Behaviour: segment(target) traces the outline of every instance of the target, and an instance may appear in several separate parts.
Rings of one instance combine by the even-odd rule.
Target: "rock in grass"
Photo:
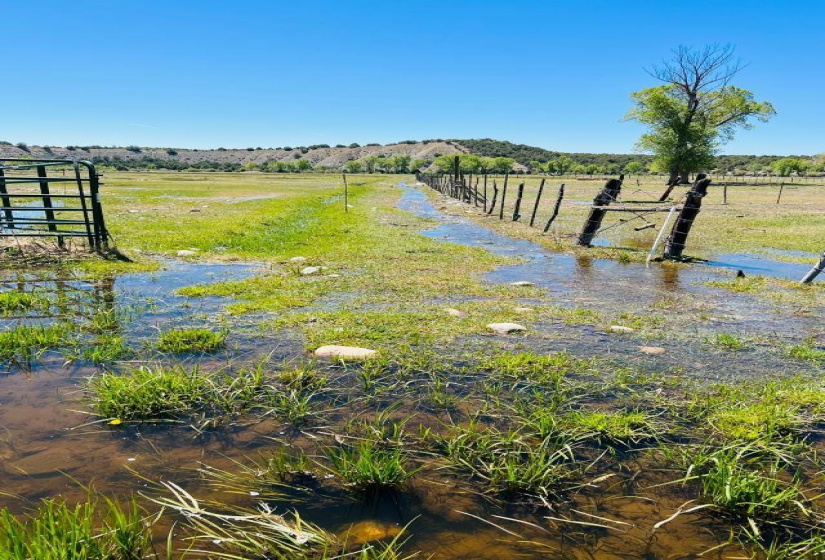
[[[462,317],[466,317],[468,313],[452,308],[446,308],[445,311],[447,314],[452,316],[461,318]]]
[[[659,354],[665,354],[665,349],[660,347],[646,346],[640,346],[639,349],[642,353],[654,355]]]
[[[513,309],[514,312],[519,313],[531,313],[535,311],[533,308],[525,307],[517,307]]]
[[[514,281],[516,282],[511,282],[510,285],[516,287],[525,287],[532,286],[536,285],[532,282],[526,281]]]
[[[371,349],[356,347],[333,345],[327,345],[317,348],[314,352],[315,356],[347,359],[365,359],[373,356],[377,354],[377,351]]]
[[[611,332],[622,333],[630,333],[634,332],[634,329],[630,327],[618,325],[612,325],[610,326],[610,330]]]
[[[306,262],[307,258],[302,256],[296,256],[289,259],[289,262],[296,263],[301,263]]]
[[[321,269],[321,267],[315,266],[308,266],[310,267],[305,267],[300,270],[300,274],[303,275],[312,275],[318,273]]]
[[[507,334],[515,332],[522,332],[528,330],[524,326],[514,323],[492,323],[487,325],[487,328],[491,330],[497,334]]]
[[[181,250],[177,251],[177,256],[182,257],[191,256],[195,255],[197,251],[195,250]]]

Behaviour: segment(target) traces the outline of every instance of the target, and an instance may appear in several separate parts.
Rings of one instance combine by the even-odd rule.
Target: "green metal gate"
[[[56,238],[58,246],[65,247],[67,238],[85,239],[91,251],[103,251],[108,249],[109,234],[106,229],[99,194],[99,176],[93,164],[87,161],[66,160],[0,159],[0,237],[47,237]]]

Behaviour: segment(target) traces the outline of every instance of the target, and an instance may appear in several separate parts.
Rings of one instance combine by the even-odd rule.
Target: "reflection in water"
[[[591,275],[593,268],[593,258],[586,255],[578,255],[575,257],[577,268],[577,273],[583,276]]]
[[[658,267],[661,276],[659,276],[661,288],[666,291],[681,291],[682,287],[680,283],[680,268],[676,266],[664,264]]]

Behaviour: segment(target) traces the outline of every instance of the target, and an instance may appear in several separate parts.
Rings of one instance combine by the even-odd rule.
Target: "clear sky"
[[[630,92],[657,84],[643,69],[663,60],[680,44],[732,43],[747,66],[733,83],[754,92],[758,100],[772,101],[778,113],[772,121],[738,133],[722,153],[749,154],[811,154],[825,152],[825,0],[770,1],[693,0],[441,1],[276,0],[262,1],[165,0],[31,1],[0,0],[3,18],[0,94],[0,140],[55,145],[127,145],[205,148],[387,142],[409,139],[489,137],[569,152],[631,152],[643,128],[622,118],[630,107]]]

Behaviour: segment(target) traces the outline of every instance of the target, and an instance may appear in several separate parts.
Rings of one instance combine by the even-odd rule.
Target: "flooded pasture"
[[[0,377],[0,467],[3,473],[0,504],[20,514],[48,495],[83,500],[88,488],[118,495],[163,493],[154,482],[174,481],[198,498],[253,507],[262,500],[282,514],[293,510],[350,545],[406,538],[405,550],[438,559],[631,559],[761,557],[759,552],[731,537],[735,520],[703,510],[687,511],[701,501],[696,480],[676,483],[685,474],[658,444],[679,444],[686,436],[677,430],[687,409],[686,386],[719,380],[745,382],[776,376],[816,375],[821,369],[809,362],[788,360],[783,344],[824,344],[820,310],[804,313],[743,293],[724,291],[709,283],[732,279],[732,272],[714,265],[635,264],[547,250],[539,244],[498,234],[467,219],[440,212],[421,191],[402,185],[401,209],[437,223],[420,234],[438,241],[473,246],[522,261],[500,267],[484,276],[489,284],[529,281],[547,294],[522,300],[531,328],[526,334],[497,338],[482,334],[448,348],[416,349],[370,364],[311,361],[299,334],[257,328],[263,317],[225,314],[229,297],[182,297],[176,290],[192,285],[241,280],[262,273],[260,265],[164,261],[161,271],[87,280],[49,271],[4,272],[2,291],[33,293],[43,302],[0,317],[3,328],[72,323],[76,329],[70,350],[58,344],[39,355],[6,359]],[[233,375],[257,362],[267,370],[266,401],[213,427],[204,428],[193,420],[131,422],[95,415],[88,403],[86,379],[107,372],[172,362]],[[399,485],[357,492],[331,457],[355,449],[365,441],[385,452],[399,451],[407,469],[419,472]],[[639,409],[650,413],[637,436],[614,439],[560,424],[542,413],[549,410],[571,420],[586,412],[622,413]],[[230,330],[227,346],[215,354],[165,355],[152,346],[160,331],[192,327]],[[102,344],[104,334],[123,338],[127,356],[101,365],[83,356],[82,348]],[[719,256],[719,260],[747,273],[783,276],[781,270],[760,261],[746,268],[746,256]],[[287,479],[268,476],[267,462],[283,456],[308,460]],[[529,473],[540,482],[525,485],[530,462],[550,455],[558,475],[550,482],[544,473]],[[350,293],[326,296],[321,307],[350,304]],[[552,366],[533,368],[535,356],[552,357]],[[741,349],[718,343],[723,335],[742,342]],[[221,542],[197,542],[208,550],[221,551]],[[617,334],[610,327],[632,325],[632,332]],[[167,537],[158,529],[157,542],[161,548]],[[483,350],[470,356],[461,345]],[[438,302],[460,308],[464,301]],[[511,363],[511,355],[529,356]]]

